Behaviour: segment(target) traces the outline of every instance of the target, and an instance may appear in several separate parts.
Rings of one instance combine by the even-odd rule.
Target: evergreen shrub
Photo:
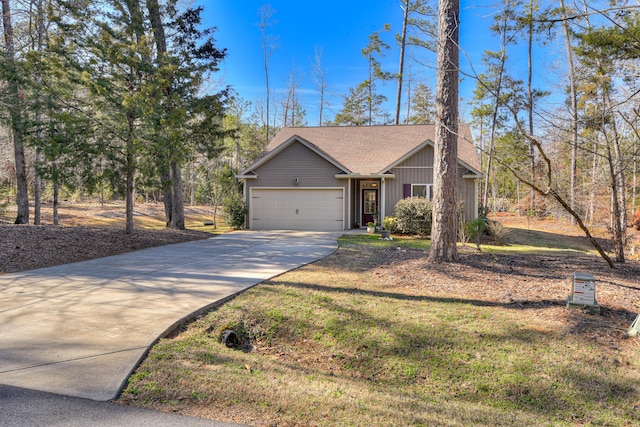
[[[425,236],[431,234],[432,218],[432,203],[424,197],[415,196],[398,201],[395,207],[395,212],[397,219],[397,228],[403,233],[420,235]]]
[[[246,204],[244,200],[243,195],[237,192],[231,192],[223,198],[223,202],[224,210],[223,208],[225,222],[234,229],[238,230],[244,228],[247,211]]]

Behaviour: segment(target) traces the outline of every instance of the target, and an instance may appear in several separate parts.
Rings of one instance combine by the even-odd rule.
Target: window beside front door
[[[412,184],[411,187],[411,196],[414,197],[424,197],[430,200],[432,199],[431,188],[432,188],[432,184]]]

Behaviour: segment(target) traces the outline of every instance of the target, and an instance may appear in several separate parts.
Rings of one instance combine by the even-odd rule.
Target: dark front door
[[[366,226],[370,222],[375,222],[377,218],[378,207],[378,189],[362,189],[362,213],[363,211],[362,220],[362,226]]]

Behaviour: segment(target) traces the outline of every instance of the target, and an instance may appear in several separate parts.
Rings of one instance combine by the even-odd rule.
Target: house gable
[[[319,157],[338,168],[341,173],[349,173],[348,169],[346,168],[330,156],[315,145],[308,141],[296,135],[294,135],[271,150],[266,152],[252,165],[238,174],[238,178],[253,178],[257,170],[263,165],[272,161],[273,158],[279,157],[281,152],[288,151],[291,146],[296,144],[304,146],[310,151],[314,153]],[[291,158],[290,154],[284,156]]]
[[[342,185],[334,176],[344,171],[341,168],[302,142],[294,139],[271,157],[251,169],[258,178],[251,181],[251,187],[287,187],[292,186],[303,187],[324,187]]]

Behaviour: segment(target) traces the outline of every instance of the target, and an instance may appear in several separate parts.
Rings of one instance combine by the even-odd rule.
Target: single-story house
[[[394,206],[400,199],[418,195],[430,198],[432,193],[435,129],[435,125],[385,125],[387,126],[285,128],[279,131],[258,159],[236,176],[242,180],[248,210],[246,228],[255,230],[272,229],[334,231],[363,227],[368,223],[394,214]],[[479,162],[468,125],[460,125],[458,141],[458,198],[464,202],[463,212],[467,221],[477,218],[478,204],[476,180],[482,177]]]

